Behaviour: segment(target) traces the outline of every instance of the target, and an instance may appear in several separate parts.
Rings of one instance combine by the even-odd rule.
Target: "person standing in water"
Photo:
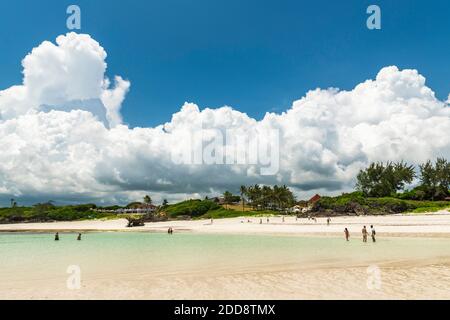
[[[346,229],[345,227],[344,232],[346,240],[346,241],[350,241],[349,240],[350,235],[349,232],[347,228]]]
[[[56,232],[55,237],[55,241],[59,241],[59,234],[60,233]]]
[[[81,233],[79,233],[77,239],[79,241],[81,241]]]
[[[367,230],[365,225],[362,230],[363,240],[363,242],[367,242],[368,231]]]
[[[372,240],[375,244],[376,240],[376,232],[372,224],[371,226],[371,234]]]

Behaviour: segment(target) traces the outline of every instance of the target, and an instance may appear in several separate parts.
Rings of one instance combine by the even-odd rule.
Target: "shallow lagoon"
[[[431,259],[450,255],[450,239],[422,238],[393,238],[380,239],[375,243],[364,243],[357,238],[347,242],[340,238],[251,235],[223,235],[179,233],[171,236],[161,233],[116,232],[82,234],[82,241],[76,241],[76,233],[60,234],[60,241],[54,241],[54,234],[10,233],[0,235],[0,249],[1,255],[0,278],[11,277],[10,272],[19,273],[24,280],[29,274],[38,273],[49,276],[66,271],[67,265],[78,265],[87,272],[98,272],[104,274],[142,272],[159,274],[169,272],[222,272],[226,270],[235,271],[242,269],[269,267],[279,264],[295,268],[310,267],[320,265],[361,265],[380,262],[415,261]]]
[[[148,281],[170,277],[210,277],[263,272],[297,272],[301,270],[315,270],[331,268],[366,268],[371,265],[376,265],[381,267],[435,264],[450,257],[450,238],[381,238],[375,243],[364,243],[359,239],[352,239],[348,242],[341,238],[325,237],[272,236],[262,235],[233,235],[178,233],[171,236],[163,233],[116,232],[84,233],[81,241],[76,240],[77,233],[60,234],[60,241],[54,241],[54,235],[41,233],[14,233],[0,234],[0,291],[5,299],[9,289],[21,290],[19,288],[42,287],[63,288],[66,284],[68,266],[79,265],[84,283],[92,282],[97,284],[101,281],[124,281],[142,278]]]

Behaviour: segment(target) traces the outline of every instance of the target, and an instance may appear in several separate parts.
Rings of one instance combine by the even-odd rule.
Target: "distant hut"
[[[308,204],[311,205],[315,204],[315,203],[321,199],[321,196],[318,194],[315,195],[311,198],[308,200]]]

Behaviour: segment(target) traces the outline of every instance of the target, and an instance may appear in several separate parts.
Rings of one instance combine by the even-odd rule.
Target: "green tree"
[[[230,204],[232,202],[233,196],[231,192],[227,191],[225,191],[223,195],[224,199],[224,203],[225,203],[227,210],[228,208],[228,204]]]
[[[273,193],[271,187],[264,185],[262,188],[262,196],[261,201],[262,207],[264,210],[268,208],[272,204],[273,200]]]
[[[45,203],[38,203],[34,205],[33,206],[34,215],[39,219],[44,219],[51,210],[55,209],[55,207],[52,200],[51,202],[51,200]]]
[[[147,204],[152,204],[152,200],[150,196],[149,195],[145,195],[144,198],[144,203]]]
[[[295,198],[293,194],[289,188],[285,185],[281,186],[276,185],[272,187],[270,186],[263,186],[256,185],[247,187],[241,186],[241,194],[247,196],[247,203],[254,209],[261,209],[265,210],[270,209],[284,211],[287,207],[292,206],[295,202]]]
[[[240,187],[240,191],[242,203],[242,212],[244,212],[245,208],[245,201],[244,196],[246,195],[247,191],[247,190],[246,186],[242,185]]]
[[[435,165],[436,171],[436,175],[437,183],[442,192],[446,195],[448,195],[449,190],[450,186],[450,164],[446,159],[442,158],[438,158]]]
[[[292,206],[295,202],[295,198],[293,194],[289,188],[285,185],[283,185],[279,190],[280,195],[279,198],[280,204],[280,208],[281,210],[285,210],[287,208]]]
[[[258,184],[254,184],[256,185],[249,187],[249,199],[251,200],[251,204],[253,209],[258,209],[259,205],[260,205],[262,196],[262,192],[261,188]]]
[[[376,197],[382,197],[389,196],[404,188],[406,183],[411,183],[415,176],[414,166],[409,165],[402,161],[397,163],[389,162],[385,164],[381,162],[373,163],[367,168],[359,172],[357,176],[357,182],[356,186],[357,190],[362,191],[365,196]]]
[[[438,199],[442,199],[449,195],[450,179],[450,163],[446,159],[442,158],[438,158],[434,165],[429,159],[426,163],[419,165],[420,175],[420,181],[421,185],[417,188],[422,191],[426,194],[426,198],[433,200]]]

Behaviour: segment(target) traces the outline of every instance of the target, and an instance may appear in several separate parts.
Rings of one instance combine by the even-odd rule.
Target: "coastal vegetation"
[[[415,176],[414,167],[403,162],[396,163],[390,162],[385,164],[380,162],[378,163],[372,163],[368,168],[361,170],[357,176],[357,180],[356,189],[362,192],[364,196],[373,197],[386,197],[391,195],[404,188],[407,183],[411,183]]]
[[[416,168],[404,162],[371,163],[367,168],[360,171],[356,178],[356,191],[333,197],[323,196],[314,196],[319,200],[309,201],[297,201],[292,191],[286,186],[272,186],[262,185],[240,186],[238,196],[226,190],[221,197],[199,199],[193,199],[171,204],[165,199],[160,206],[155,206],[151,197],[147,194],[141,202],[133,202],[123,207],[117,205],[99,208],[96,204],[88,204],[57,206],[51,201],[36,204],[28,207],[20,206],[16,200],[11,199],[9,208],[0,208],[0,223],[67,221],[93,219],[101,219],[126,218],[130,226],[141,225],[145,222],[172,219],[222,218],[244,216],[266,216],[282,214],[315,215],[354,215],[434,212],[443,209],[450,208],[450,164],[446,159],[438,158],[435,162],[427,161]],[[405,189],[410,184],[416,185],[411,189]],[[302,210],[293,211],[294,206]]]
[[[91,210],[92,208],[96,208],[96,204],[88,204],[64,206],[56,206],[50,202],[45,203],[39,203],[29,207],[16,206],[8,208],[0,208],[0,223],[38,222],[57,221],[71,221],[76,220],[99,219],[112,218],[116,216],[109,213],[105,213],[97,211]]]
[[[417,174],[414,165],[409,165],[402,161],[397,163],[389,162],[385,164],[381,162],[373,163],[367,168],[360,171],[357,177],[356,189],[362,192],[365,197],[392,197],[413,200],[445,200],[450,194],[449,190],[450,186],[450,163],[445,159],[439,158],[434,162],[428,161],[420,165]],[[416,177],[418,180],[418,185],[411,190],[404,190],[406,184],[411,184]],[[399,191],[405,191],[399,194]]]
[[[450,208],[450,201],[411,200],[406,200],[395,197],[367,197],[361,192],[353,192],[334,197],[323,197],[314,204],[311,211],[316,214],[333,215],[359,215],[370,214],[374,215],[381,214],[391,214],[409,212],[432,212],[448,208]]]
[[[232,205],[230,204],[226,207],[211,200],[205,199],[207,200],[189,200],[168,206],[164,211],[168,218],[175,219],[189,219],[204,218],[208,219],[213,218],[227,218],[243,216],[254,216],[273,215],[278,213],[270,210],[262,210],[258,211],[250,210],[246,210],[244,214],[239,205]]]
[[[209,200],[201,200],[197,199],[195,200],[191,200],[183,201],[179,203],[167,206],[164,210],[168,217],[173,218],[187,217],[194,218],[202,216],[206,214],[211,211],[220,210],[224,208],[213,201]]]
[[[241,185],[240,190],[242,197],[242,201],[243,203],[247,202],[254,210],[265,210],[284,211],[288,208],[292,207],[295,203],[295,199],[294,195],[290,189],[286,185],[280,186],[276,185],[272,187],[267,185],[261,186],[257,184],[256,185],[247,187]]]
[[[417,213],[424,212],[432,212],[445,209],[450,207],[449,195],[450,179],[450,164],[446,159],[438,158],[434,163],[429,161],[418,166],[418,170],[412,165],[402,162],[373,163],[357,175],[356,192],[343,194],[336,197],[323,197],[313,205],[312,211],[316,213],[333,214],[387,214],[409,212]],[[412,183],[414,179],[418,180],[416,186],[409,190],[405,190],[405,186]]]

